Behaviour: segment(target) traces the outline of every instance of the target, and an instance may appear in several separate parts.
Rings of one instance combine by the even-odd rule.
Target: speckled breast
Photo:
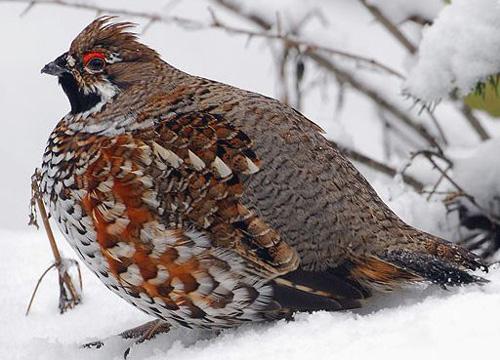
[[[250,273],[247,262],[230,250],[215,246],[207,233],[178,219],[178,207],[184,207],[185,212],[196,211],[196,198],[188,189],[201,190],[197,176],[183,176],[179,164],[190,161],[157,144],[135,139],[130,135],[107,137],[76,133],[61,123],[51,135],[43,160],[41,190],[51,215],[68,241],[80,257],[108,288],[135,306],[153,316],[188,327],[223,328],[234,326],[242,322],[264,320],[272,299],[272,289],[263,278]],[[201,160],[187,152],[186,157],[191,156],[191,166],[200,166]],[[209,211],[206,218],[200,221],[206,225],[209,221]],[[214,192],[213,197],[221,195]]]

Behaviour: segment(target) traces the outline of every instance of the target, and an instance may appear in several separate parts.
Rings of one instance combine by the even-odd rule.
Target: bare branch
[[[430,145],[440,149],[440,146],[435,139],[423,125],[417,123],[409,116],[395,105],[381,95],[380,91],[357,79],[351,74],[337,66],[337,65],[320,54],[313,52],[304,53],[319,65],[332,72],[338,77],[342,78],[345,83],[349,83],[353,88],[366,96],[382,108],[392,114],[396,118],[409,127],[422,137]]]
[[[24,16],[34,7],[35,3],[34,1],[30,1],[27,7],[21,12],[20,17],[23,17]]]
[[[24,10],[24,15],[36,5],[53,5],[78,9],[92,11],[98,14],[106,13],[131,17],[141,18],[163,23],[173,23],[183,27],[191,29],[206,28],[206,24],[198,21],[187,18],[176,16],[162,15],[151,12],[146,12],[116,8],[112,8],[81,2],[73,2],[65,0],[0,0],[0,2],[21,3],[29,3],[28,8]]]
[[[420,15],[411,15],[402,21],[402,23],[409,21],[413,22],[422,26],[431,25],[432,25],[433,21],[433,19],[431,19],[424,17]]]
[[[303,92],[302,85],[302,81],[304,77],[305,67],[304,61],[302,59],[300,54],[299,54],[296,59],[294,64],[295,70],[294,68],[295,93],[296,97],[295,102],[295,108],[299,110],[299,112],[302,108]]]
[[[288,88],[288,77],[286,65],[290,54],[290,48],[285,48],[280,52],[279,61],[278,59],[279,65],[279,72],[278,72],[280,80],[281,88],[280,100],[287,105],[290,104],[290,98]]]
[[[244,12],[236,4],[226,0],[211,0],[217,4],[252,22],[266,32],[243,29],[224,24],[216,17],[212,10],[212,23],[209,27],[220,28],[232,34],[242,34],[253,37],[267,38],[273,40],[281,40],[287,48],[294,47],[298,49],[302,52],[320,51],[333,56],[337,56],[351,60],[357,63],[377,68],[404,81],[404,76],[397,71],[373,59],[357,54],[352,53],[319,45],[310,41],[304,40],[292,35],[283,33],[281,29],[283,26],[277,26],[277,33],[268,32],[275,26],[272,23],[256,14],[249,14]]]
[[[465,118],[469,123],[472,128],[478,135],[482,141],[483,141],[487,140],[491,138],[487,131],[486,130],[482,125],[477,117],[473,114],[472,110],[469,106],[462,102],[459,105],[461,113],[463,114]]]
[[[259,27],[267,31],[272,29],[273,27],[272,23],[271,23],[257,14],[248,14],[243,12],[241,7],[235,2],[224,0],[212,0],[213,2],[230,11],[248,19],[250,21],[255,24]]]
[[[83,3],[75,3],[65,0],[0,0],[0,2],[23,3],[29,3],[27,8],[23,11],[24,15],[36,5],[54,5],[92,11],[101,14],[105,13],[131,17],[141,18],[148,20],[146,30],[154,23],[175,24],[184,28],[192,30],[198,30],[210,28],[221,29],[231,34],[270,39],[283,41],[287,47],[294,47],[307,50],[313,49],[327,53],[333,56],[338,56],[375,69],[378,69],[401,79],[405,78],[397,71],[373,59],[360,55],[332,48],[322,46],[309,41],[285,34],[266,32],[272,29],[272,25],[257,17],[249,19],[264,29],[264,32],[235,27],[222,23],[215,15],[212,10],[212,22],[208,23],[183,17],[167,15],[163,15],[153,12],[146,12],[105,7],[98,5]],[[219,4],[228,7],[229,2],[221,0],[213,0]]]
[[[465,197],[479,209],[484,210],[480,206],[476,201],[474,197],[469,194],[453,179],[449,176],[447,172],[451,167],[450,165],[447,169],[442,169],[432,157],[437,154],[427,151],[420,151],[416,153],[411,157],[413,158],[418,155],[423,155],[432,165],[435,169],[439,171],[443,178],[449,181],[449,182],[461,195]],[[439,159],[445,159],[440,156]]]
[[[423,150],[412,154],[409,164],[404,168],[407,169],[411,163],[417,156],[421,155],[425,157],[430,163],[440,174],[442,178],[447,180],[457,191],[459,196],[464,197],[492,222],[497,224],[500,223],[500,218],[486,209],[481,206],[472,195],[465,191],[463,187],[458,184],[447,172],[453,167],[453,162],[443,154],[433,152],[431,151]],[[434,160],[434,156],[446,162],[448,166],[445,170]],[[443,180],[441,178],[437,181],[441,182]]]
[[[39,287],[43,279],[48,272],[56,266],[55,263],[52,263],[42,274],[39,278],[33,291],[28,304],[25,314],[25,316],[28,316],[29,313],[36,295]]]
[[[439,134],[442,141],[444,145],[448,145],[449,143],[442,127],[436,117],[434,113],[427,108],[426,109],[428,115],[431,119]]]
[[[395,24],[391,21],[375,6],[368,3],[367,0],[359,0],[366,9],[375,17],[377,21],[389,31],[393,37],[397,39],[400,44],[407,49],[409,53],[414,54],[417,50],[416,46],[403,34]]]

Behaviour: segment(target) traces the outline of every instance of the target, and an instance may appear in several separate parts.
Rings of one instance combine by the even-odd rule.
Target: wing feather
[[[164,219],[170,223],[174,220],[190,224],[205,231],[211,238],[215,246],[232,250],[249,262],[256,272],[265,273],[269,279],[295,270],[298,266],[299,261],[297,253],[280,236],[277,231],[242,204],[241,198],[245,190],[242,180],[258,171],[262,163],[253,150],[251,139],[218,114],[194,112],[170,114],[158,121],[154,130],[137,134],[137,137],[152,147],[155,158],[154,164],[161,163],[162,175],[168,185],[160,195],[165,209]]]

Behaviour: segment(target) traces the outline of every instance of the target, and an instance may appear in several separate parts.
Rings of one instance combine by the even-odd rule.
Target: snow
[[[417,62],[410,72],[409,76],[405,85],[406,91],[413,96],[427,102],[433,102],[449,96],[451,92],[457,89],[459,95],[464,96],[474,89],[477,82],[484,80],[489,76],[500,72],[500,63],[499,59],[500,47],[500,37],[494,36],[500,29],[500,5],[497,0],[453,0],[451,4],[444,7],[432,26],[424,29],[422,41],[420,45]]]
[[[426,197],[413,191],[408,191],[407,187],[397,182],[384,187],[380,194],[392,210],[407,223],[415,227],[425,230],[443,238],[453,240],[455,235],[454,232],[457,227],[458,221],[458,217],[456,213],[448,214],[445,205],[439,201],[428,201]],[[382,189],[382,185],[378,186]]]
[[[483,143],[467,153],[460,156],[457,155],[454,161],[454,177],[458,184],[468,193],[473,196],[482,207],[491,211],[495,214],[498,214],[500,210],[500,167],[491,165],[498,163],[498,155],[500,152],[500,138],[484,141]]]
[[[492,282],[484,286],[472,286],[445,291],[436,287],[406,289],[372,298],[363,310],[332,313],[322,312],[298,315],[296,321],[249,325],[238,329],[224,331],[218,336],[209,332],[180,329],[159,336],[151,341],[133,348],[129,358],[149,360],[172,359],[274,359],[279,360],[335,358],[344,359],[423,359],[451,358],[456,359],[491,358],[496,351],[493,345],[500,336],[498,324],[500,296],[500,269],[495,269],[485,276]],[[102,349],[80,349],[81,344],[110,336],[149,320],[146,316],[106,289],[90,271],[83,267],[83,303],[61,316],[57,309],[57,276],[55,272],[49,273],[40,288],[29,316],[24,316],[28,300],[38,276],[51,262],[49,245],[43,232],[18,232],[1,230],[0,238],[4,239],[0,256],[0,287],[2,294],[0,301],[0,359],[20,359],[120,359],[129,342],[113,339]],[[67,245],[58,238],[65,256],[74,256]]]
[[[115,334],[150,319],[110,292],[87,270],[83,268],[83,303],[64,315],[58,315],[57,276],[53,270],[43,282],[29,316],[24,316],[28,300],[38,277],[52,262],[49,245],[42,230],[37,232],[26,228],[29,194],[29,178],[33,168],[39,164],[46,140],[55,123],[68,109],[67,101],[55,80],[39,74],[41,67],[66,50],[73,37],[94,18],[95,13],[67,8],[36,6],[22,18],[17,17],[25,5],[0,3],[0,33],[14,35],[4,37],[0,54],[0,117],[4,131],[0,147],[2,174],[0,178],[0,237],[2,244],[0,255],[0,347],[0,359],[120,359],[127,344],[115,340],[102,350],[82,350],[80,344]],[[239,329],[225,331],[218,336],[206,332],[177,330],[133,349],[130,359],[261,359],[380,358],[384,359],[492,358],[499,335],[500,270],[496,269],[486,276],[493,282],[482,287],[473,286],[445,291],[434,287],[402,290],[370,300],[363,310],[334,313],[301,314],[295,322],[250,325]],[[276,70],[266,41],[229,35],[220,30],[187,31],[174,25],[153,24],[140,39],[157,49],[164,59],[188,72],[228,83],[269,96],[276,96]],[[372,58],[405,73],[405,52],[357,1],[347,0],[284,0],[259,2],[239,1],[250,11],[259,11],[266,4],[265,15],[274,20],[277,10],[281,13],[284,29],[288,29],[321,3],[323,16],[314,16],[302,30],[301,36],[328,46]],[[384,159],[383,130],[379,112],[369,100],[348,88],[340,88],[331,76],[307,62],[304,83],[322,83],[308,91],[302,112],[326,130],[327,136],[380,160],[390,160],[395,168],[401,167],[401,158]],[[430,201],[393,179],[381,176],[366,168],[360,167],[389,206],[408,223],[449,239],[455,235],[457,223],[456,214],[447,215],[445,206],[438,200]],[[429,118],[408,109],[412,103],[401,98],[399,80],[335,58],[343,67],[356,69],[356,76],[383,94],[418,122],[429,125]],[[494,147],[468,160],[474,153],[455,159],[457,175],[464,184],[495,190],[497,173],[482,177],[489,164],[497,164]],[[147,2],[108,0],[106,6],[123,6],[137,10],[170,9],[170,14],[210,21],[206,0],[171,2]],[[474,148],[478,141],[461,117],[447,104],[436,109],[436,116],[445,129],[454,148]],[[411,12],[433,18],[439,1],[412,2],[373,0],[396,22]],[[460,26],[471,26],[473,33],[482,38],[481,44],[494,43],[495,37],[476,24],[489,0],[475,0],[476,9],[464,17],[460,11]],[[438,66],[452,67],[444,60],[466,64],[467,71],[475,69],[458,56],[469,51],[458,46],[465,38],[457,29],[457,41],[438,52]],[[425,169],[422,164],[415,162],[410,171],[427,184],[434,184],[437,172]],[[239,27],[248,25],[219,9],[216,15]],[[499,124],[482,119],[491,134],[499,134]],[[442,14],[467,5],[465,1],[454,0],[452,6],[446,6]],[[66,257],[76,256],[60,237],[58,241]],[[485,24],[494,23],[498,14],[492,11],[480,20]],[[432,85],[436,74],[416,77]],[[413,146],[400,143],[404,157]],[[432,55],[432,48],[420,54],[422,61]],[[141,26],[146,25],[142,19],[131,19]]]

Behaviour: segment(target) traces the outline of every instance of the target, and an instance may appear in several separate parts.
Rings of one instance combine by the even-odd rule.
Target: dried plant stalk
[[[52,251],[55,260],[53,264],[46,269],[39,279],[32,294],[26,313],[28,315],[39,286],[45,275],[54,267],[57,269],[59,278],[59,307],[60,313],[64,313],[65,311],[74,307],[81,302],[81,297],[82,281],[80,268],[78,262],[72,259],[66,259],[62,257],[56,243],[54,235],[51,228],[48,216],[41,195],[39,186],[40,178],[40,172],[37,168],[31,179],[31,187],[32,191],[30,220],[29,224],[38,227],[37,218],[37,207],[40,214]],[[72,265],[76,265],[79,279],[79,287],[75,286],[73,280],[68,271]]]

